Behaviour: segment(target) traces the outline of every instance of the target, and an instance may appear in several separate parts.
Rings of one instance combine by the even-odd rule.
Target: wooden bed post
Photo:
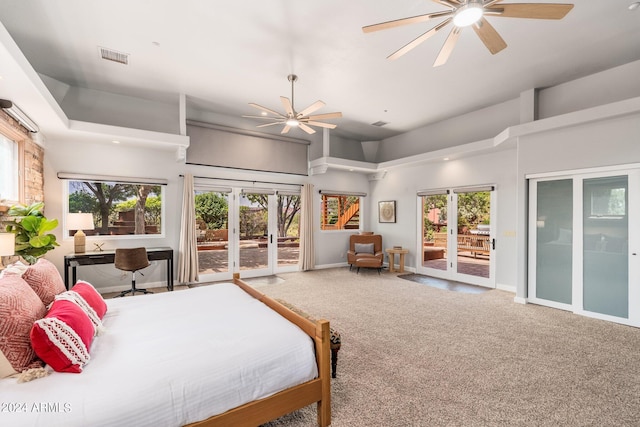
[[[322,427],[330,426],[331,421],[331,398],[330,357],[330,330],[329,321],[322,319],[316,323],[316,352],[318,363],[318,374],[322,382],[322,398],[317,405],[317,415],[318,425]]]

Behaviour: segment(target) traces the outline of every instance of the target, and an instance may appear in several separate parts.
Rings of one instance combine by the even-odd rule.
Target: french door
[[[528,228],[529,246],[529,301],[615,322],[640,326],[640,278],[637,252],[640,227],[636,225],[640,210],[640,169],[617,169],[549,177],[529,178],[529,224]]]
[[[419,239],[417,273],[489,287],[495,287],[494,270],[495,261],[494,257],[495,241],[494,233],[495,221],[495,192],[493,187],[471,187],[440,190],[426,190],[418,193],[418,213],[420,234]]]
[[[242,277],[253,277],[270,275],[275,273],[298,270],[299,246],[299,221],[300,197],[299,193],[261,189],[221,188],[200,186],[195,189],[198,238],[199,274],[202,281],[228,280],[236,272],[240,272]]]

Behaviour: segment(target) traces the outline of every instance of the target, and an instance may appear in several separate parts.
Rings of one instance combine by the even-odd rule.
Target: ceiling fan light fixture
[[[285,123],[286,125],[291,127],[295,127],[299,126],[299,122],[298,120],[294,118],[289,118],[291,119],[287,119],[287,120]]]
[[[483,8],[482,3],[474,1],[471,1],[457,9],[453,18],[453,24],[458,27],[466,27],[471,25],[475,23],[481,19],[483,15]]]

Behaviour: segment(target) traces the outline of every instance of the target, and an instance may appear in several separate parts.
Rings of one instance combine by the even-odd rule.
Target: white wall
[[[515,287],[517,275],[515,261],[516,240],[514,234],[516,227],[516,149],[508,149],[489,154],[456,160],[427,163],[417,166],[389,170],[385,179],[372,182],[372,197],[367,201],[374,217],[371,229],[383,236],[383,247],[400,245],[410,250],[404,261],[409,268],[415,269],[420,259],[415,252],[421,229],[420,224],[421,218],[417,218],[417,192],[421,190],[489,184],[495,185],[497,194],[496,252],[496,284],[505,287]],[[377,202],[385,200],[396,200],[396,223],[378,223],[377,214]]]
[[[67,140],[49,139],[45,159],[45,198],[46,216],[63,220],[63,182],[57,178],[57,172],[70,172],[103,175],[115,175],[133,177],[165,178],[169,181],[165,191],[165,237],[105,238],[87,237],[87,249],[92,250],[94,242],[105,243],[104,249],[142,246],[151,247],[168,246],[174,248],[174,260],[177,267],[181,215],[182,191],[183,182],[180,174],[191,173],[195,176],[230,179],[276,182],[299,184],[310,182],[315,185],[314,202],[316,237],[315,248],[316,266],[345,264],[348,236],[354,231],[320,231],[319,221],[320,201],[318,190],[325,189],[364,192],[368,192],[368,182],[363,175],[352,173],[331,171],[325,174],[313,177],[247,171],[192,165],[176,162],[174,151],[129,146],[125,144],[97,143],[90,140],[82,142],[71,142]],[[101,289],[130,286],[130,275],[123,275],[111,265],[99,266],[84,266],[78,268],[78,275]],[[73,238],[63,238],[61,225],[55,232],[61,246],[46,255],[63,273],[64,255],[73,252]],[[166,271],[165,263],[158,262],[146,269],[144,277],[138,276],[137,281],[141,288],[146,283],[156,286],[165,283]],[[363,219],[366,225],[369,213],[364,208]]]
[[[518,143],[517,209],[518,225],[518,272],[517,297],[523,298],[527,297],[526,266],[526,244],[527,174],[575,170],[628,164],[640,162],[640,113],[636,113],[613,118],[520,137]]]
[[[332,134],[330,136],[330,156],[352,160],[361,161],[365,161],[364,153],[360,141],[349,139]]]
[[[538,110],[539,118],[542,119],[622,100],[640,96],[640,60],[579,79],[540,90],[538,96],[539,106]]]
[[[346,265],[346,255],[349,245],[349,235],[359,232],[355,230],[330,230],[324,231],[320,230],[320,208],[321,198],[318,190],[336,190],[369,193],[369,183],[365,176],[357,173],[331,170],[326,173],[311,177],[314,185],[314,224],[315,235],[314,235],[316,267],[321,268],[342,265]],[[360,212],[361,230],[371,230],[371,225],[373,221],[372,212],[369,208],[370,204],[368,202],[373,197],[369,194],[364,200],[364,205]]]
[[[148,130],[167,133],[179,134],[178,98],[172,103],[164,103],[151,101],[135,97],[76,87],[70,87],[66,93],[60,105],[69,119],[74,120],[138,129]]]
[[[520,124],[520,102],[518,98],[435,123],[427,125],[416,130],[383,140],[379,147],[376,161],[383,162],[432,151],[452,146],[475,142],[494,137],[508,127]]]
[[[62,223],[64,219],[63,206],[65,181],[57,179],[57,172],[71,172],[101,175],[117,175],[131,177],[165,178],[169,181],[165,191],[165,223],[166,237],[122,238],[87,237],[87,250],[92,250],[95,242],[104,242],[103,249],[114,249],[118,247],[129,247],[144,246],[151,247],[168,246],[175,249],[174,256],[177,260],[182,180],[178,175],[182,172],[183,167],[176,163],[174,151],[152,150],[148,148],[129,147],[125,144],[93,143],[89,140],[85,142],[72,142],[56,139],[48,139],[45,157],[45,208],[47,217],[56,218]],[[130,275],[125,277],[111,266],[87,266],[78,268],[79,278],[83,278],[98,287],[126,286],[130,284]],[[53,262],[63,274],[64,258],[65,254],[73,253],[73,238],[62,237],[63,227],[61,226],[54,231],[61,246],[46,255]],[[139,283],[165,282],[166,264],[153,263],[146,271],[144,277],[137,277]]]

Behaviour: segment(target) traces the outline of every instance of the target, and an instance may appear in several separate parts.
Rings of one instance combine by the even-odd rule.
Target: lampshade
[[[74,249],[75,253],[84,253],[86,244],[86,236],[83,230],[94,230],[93,214],[89,213],[69,213],[67,216],[67,230],[78,230],[74,236]]]
[[[7,256],[14,255],[15,251],[15,233],[0,233],[0,256]]]
[[[96,227],[94,227],[93,215],[90,213],[69,213],[67,216],[67,230],[92,230]]]

